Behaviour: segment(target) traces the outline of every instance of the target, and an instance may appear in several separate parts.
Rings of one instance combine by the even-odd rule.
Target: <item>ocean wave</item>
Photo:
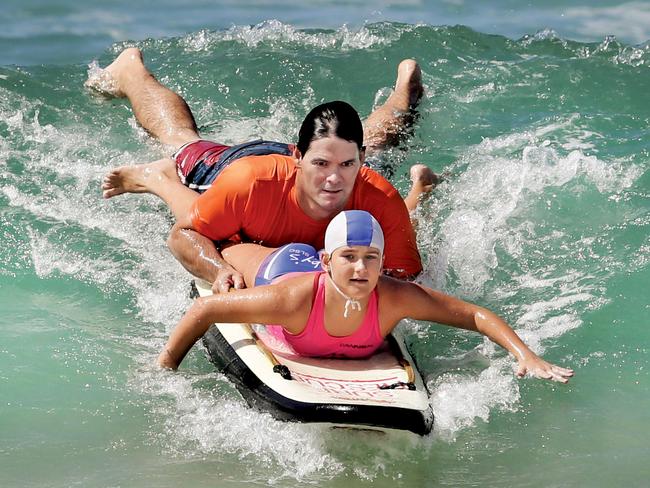
[[[458,165],[465,168],[462,174],[446,188],[448,215],[440,222],[435,241],[424,244],[425,248],[436,249],[429,257],[429,272],[436,285],[443,288],[450,273],[458,280],[459,291],[470,296],[478,296],[498,265],[497,248],[509,248],[503,244],[505,238],[526,241],[528,229],[522,226],[520,236],[514,236],[509,220],[524,216],[532,195],[539,195],[585,180],[602,193],[616,193],[628,189],[643,172],[640,166],[616,161],[604,161],[578,150],[564,154],[546,138],[567,126],[563,123],[555,123],[528,133],[517,133],[485,140],[462,156]],[[573,119],[568,119],[567,124],[571,127]]]
[[[248,407],[243,401],[232,400],[230,394],[220,394],[218,389],[208,391],[198,386],[202,381],[214,382],[214,373],[204,376],[186,376],[182,373],[165,373],[150,367],[142,370],[132,381],[132,387],[154,398],[153,409],[155,416],[164,419],[166,426],[165,435],[156,434],[165,450],[176,451],[184,457],[201,457],[218,453],[222,456],[231,456],[248,466],[249,470],[263,470],[257,475],[274,484],[283,479],[300,480],[317,476],[330,477],[343,471],[343,465],[327,452],[322,427],[293,423],[285,423],[275,420],[268,414],[262,414]]]
[[[277,49],[282,46],[289,47],[309,47],[325,51],[335,49],[339,51],[362,50],[379,46],[386,46],[398,41],[403,34],[411,31],[418,27],[413,25],[384,23],[367,25],[357,28],[351,28],[345,25],[334,30],[300,29],[277,20],[268,20],[252,26],[234,26],[224,31],[216,31],[202,30],[180,38],[180,44],[188,53],[213,50],[217,46],[224,43],[233,42],[241,43],[249,48],[258,48],[263,45]],[[114,52],[121,51],[123,46],[119,45],[114,48]]]
[[[503,359],[494,360],[489,367],[476,376],[470,376],[454,373],[447,373],[429,382],[427,386],[433,392],[431,401],[433,409],[436,414],[434,433],[437,437],[448,442],[454,441],[459,432],[474,425],[478,419],[487,422],[494,411],[516,411],[520,396],[513,370],[508,365],[509,360]]]
[[[491,306],[500,311],[535,352],[542,354],[568,332],[582,326],[585,310],[593,311],[609,303],[606,278],[626,264],[626,256],[605,254],[608,245],[599,225],[591,226],[588,220],[577,229],[575,218],[569,226],[553,217],[558,208],[579,207],[578,201],[590,195],[606,208],[614,204],[609,198],[627,192],[644,173],[643,166],[614,158],[605,160],[577,149],[564,150],[567,139],[570,147],[594,148],[602,136],[584,129],[582,118],[574,115],[529,130],[486,139],[465,151],[449,171],[453,176],[435,191],[440,193],[427,211],[438,217],[419,229],[420,247],[429,255],[425,269],[426,279],[435,287]],[[512,371],[513,361],[491,343],[484,341],[472,350],[488,360],[487,367],[448,372],[430,381],[436,418],[436,431],[441,438],[454,440],[460,431],[474,424],[479,419],[486,421],[494,410],[516,411],[520,393]],[[460,358],[461,363],[474,360]],[[567,258],[576,266],[568,266]]]
[[[648,266],[649,241],[613,243],[622,230],[648,225],[640,203],[644,189],[637,189],[646,161],[642,104],[629,109],[610,102],[611,69],[621,70],[617,86],[633,103],[644,78],[644,71],[626,67],[646,65],[648,46],[627,46],[610,37],[598,43],[575,43],[548,29],[519,42],[461,27],[377,25],[321,31],[300,29],[276,21],[251,27],[239,26],[223,31],[203,31],[182,37],[139,41],[160,79],[187,97],[207,135],[232,143],[260,136],[286,141],[292,139],[305,111],[319,101],[339,69],[377,75],[371,92],[366,78],[351,81],[348,94],[379,103],[389,95],[394,74],[378,76],[373,70],[377,63],[413,54],[421,61],[429,97],[423,103],[415,137],[405,147],[447,176],[424,208],[419,236],[429,282],[450,293],[479,301],[507,318],[536,352],[556,354],[570,331],[584,326],[586,314],[612,301],[611,276]],[[34,279],[76,280],[96,287],[133,322],[115,342],[131,344],[124,361],[141,367],[113,372],[113,381],[121,385],[126,374],[131,390],[142,393],[151,406],[150,442],[162,452],[187,459],[220,458],[241,462],[251,477],[278,484],[327,482],[333,477],[370,480],[398,476],[406,462],[437,438],[452,440],[499,412],[519,411],[522,393],[512,371],[513,359],[477,336],[467,340],[463,332],[438,347],[444,351],[434,361],[458,364],[461,370],[434,367],[428,371],[436,419],[435,435],[397,453],[389,446],[366,459],[369,448],[361,441],[308,426],[281,423],[248,408],[224,378],[214,372],[196,349],[189,357],[190,371],[170,376],[148,368],[172,327],[190,303],[187,292],[188,277],[163,244],[172,221],[156,197],[133,196],[102,200],[99,189],[102,174],[117,164],[131,165],[157,158],[161,149],[135,121],[125,101],[93,99],[82,90],[83,67],[70,65],[60,68],[2,69],[0,76],[0,198],[3,223],[11,221],[1,235],[6,248],[0,260],[9,276],[34,274]],[[276,59],[293,58],[240,91],[239,82],[255,69],[260,52]],[[418,323],[409,328],[425,364],[434,351],[431,328]],[[297,73],[304,64],[318,67],[291,85],[282,76],[288,66]],[[593,81],[593,93],[585,97],[584,85],[570,86],[572,77]],[[354,51],[358,66],[332,55]],[[216,63],[211,55],[224,50],[237,55]],[[278,93],[268,90],[267,77],[278,75]],[[557,65],[567,78],[549,76],[549,65]],[[89,349],[98,344],[80,332],[80,340]],[[528,89],[520,98],[509,98],[521,87]],[[581,350],[566,358],[580,363]],[[112,54],[129,43],[114,44]],[[367,466],[376,462],[377,473]]]
[[[628,65],[634,67],[639,67],[647,64],[648,54],[650,48],[647,40],[636,45],[631,45],[621,42],[613,35],[605,36],[600,43],[585,43],[567,40],[561,37],[552,29],[544,29],[532,35],[527,35],[518,40],[517,44],[525,49],[520,54],[525,58],[530,55],[547,56],[555,56],[581,59],[598,58],[607,58],[614,64]]]

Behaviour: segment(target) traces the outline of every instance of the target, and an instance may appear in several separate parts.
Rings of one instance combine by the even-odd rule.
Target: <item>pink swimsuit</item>
[[[365,316],[362,323],[358,329],[350,335],[342,337],[332,336],[326,331],[324,323],[325,283],[327,275],[323,272],[319,272],[314,279],[314,287],[315,293],[310,314],[305,328],[300,334],[294,335],[281,328],[284,340],[299,354],[305,356],[324,357],[360,358],[372,355],[383,343],[385,339],[381,336],[378,316],[378,296],[376,288],[371,294]],[[278,335],[276,330],[274,335]]]

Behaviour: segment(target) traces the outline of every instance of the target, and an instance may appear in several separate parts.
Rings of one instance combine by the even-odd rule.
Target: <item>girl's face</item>
[[[323,262],[325,269],[329,271],[333,280],[342,292],[354,299],[360,299],[370,294],[376,286],[381,273],[383,258],[379,250],[373,247],[363,246],[346,246],[335,250],[331,256],[323,255]]]

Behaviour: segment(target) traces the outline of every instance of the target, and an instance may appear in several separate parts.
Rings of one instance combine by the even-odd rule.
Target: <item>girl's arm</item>
[[[171,333],[167,343],[157,359],[160,367],[176,369],[196,341],[205,334],[209,327],[215,323],[259,323],[268,324],[281,323],[290,326],[306,322],[308,315],[307,307],[311,305],[311,295],[313,275],[309,274],[310,278],[306,280],[302,276],[284,281],[276,285],[272,285],[198,298],[186,313]]]
[[[489,310],[413,283],[402,283],[390,288],[396,292],[392,298],[391,303],[398,304],[400,311],[404,312],[403,317],[418,320],[425,320],[475,331],[484,335],[510,352],[518,361],[517,377],[524,377],[527,373],[539,378],[548,379],[564,383],[574,374],[573,370],[560,367],[547,362],[536,355],[504,320]]]

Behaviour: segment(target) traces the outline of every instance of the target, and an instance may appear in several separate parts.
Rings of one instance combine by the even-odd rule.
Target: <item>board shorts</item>
[[[229,146],[206,140],[199,140],[188,143],[182,146],[172,155],[172,159],[176,162],[178,174],[182,183],[198,193],[202,193],[209,189],[216,178],[228,165],[240,158],[250,156],[258,156],[272,154],[278,154],[289,156],[293,153],[295,145],[260,139],[233,146]]]
[[[182,183],[198,193],[202,193],[209,189],[216,178],[229,164],[243,157],[276,154],[291,156],[296,145],[259,139],[234,146],[229,146],[206,140],[196,140],[182,146],[171,156],[177,167],[177,172]],[[377,153],[367,157],[364,165],[378,172],[388,179],[394,175],[394,166],[392,162]]]
[[[255,286],[270,284],[279,278],[288,274],[319,271],[321,267],[319,256],[315,248],[310,245],[302,243],[290,243],[277,249],[263,260],[259,268],[255,280]]]

